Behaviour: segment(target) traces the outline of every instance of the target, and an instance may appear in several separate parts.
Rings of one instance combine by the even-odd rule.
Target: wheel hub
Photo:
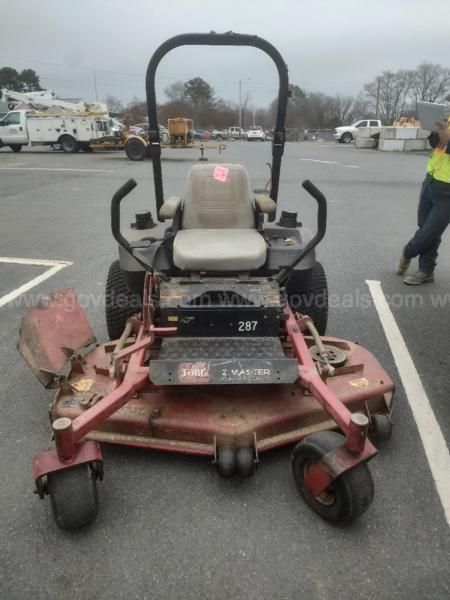
[[[318,502],[325,506],[332,506],[336,500],[336,496],[332,486],[328,486],[325,490],[322,491],[319,495],[314,497]],[[317,462],[313,460],[309,460],[304,463],[303,468],[303,478],[306,478],[310,470]]]

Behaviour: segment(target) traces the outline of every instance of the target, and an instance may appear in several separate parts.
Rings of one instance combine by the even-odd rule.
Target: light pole
[[[242,80],[241,79],[238,81],[239,85],[239,127],[241,133],[242,127],[242,82],[251,80],[251,78],[246,78]]]

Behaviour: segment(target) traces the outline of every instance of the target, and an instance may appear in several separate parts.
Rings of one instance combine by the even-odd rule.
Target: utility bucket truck
[[[28,94],[2,89],[1,94],[8,104],[9,111],[0,121],[0,147],[8,146],[15,152],[19,152],[24,145],[52,145],[59,144],[65,153],[75,153],[82,149],[86,151],[91,150],[91,144],[97,143],[104,139],[113,137],[120,126],[119,122],[109,117],[106,105],[97,102],[90,104],[84,102],[73,103],[55,98],[53,92],[33,92]]]

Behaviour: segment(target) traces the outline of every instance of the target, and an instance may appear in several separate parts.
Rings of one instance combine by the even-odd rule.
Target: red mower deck
[[[315,398],[300,385],[180,386],[163,387],[152,385],[151,380],[101,426],[87,433],[86,438],[104,442],[177,452],[214,456],[216,445],[246,446],[254,444],[258,452],[298,441],[307,435],[315,432],[333,428],[337,425],[331,417],[324,417],[323,410]],[[327,379],[328,387],[351,412],[386,414],[391,410],[393,384],[374,357],[359,345],[327,336],[323,341],[327,345],[344,349],[349,358],[345,366],[337,369],[334,376]],[[58,392],[51,409],[52,420],[66,416],[73,420],[114,389],[120,382],[103,374],[109,370],[114,344],[110,343],[96,348],[75,363],[64,385]],[[312,338],[305,338],[307,344],[312,344]]]

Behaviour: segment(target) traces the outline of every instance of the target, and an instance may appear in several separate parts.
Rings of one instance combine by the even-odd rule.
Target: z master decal
[[[238,382],[242,380],[249,381],[263,381],[268,379],[271,375],[271,369],[267,368],[242,368],[238,367],[234,368],[232,367],[230,368],[222,368],[221,370],[220,377],[221,381],[227,381]]]

